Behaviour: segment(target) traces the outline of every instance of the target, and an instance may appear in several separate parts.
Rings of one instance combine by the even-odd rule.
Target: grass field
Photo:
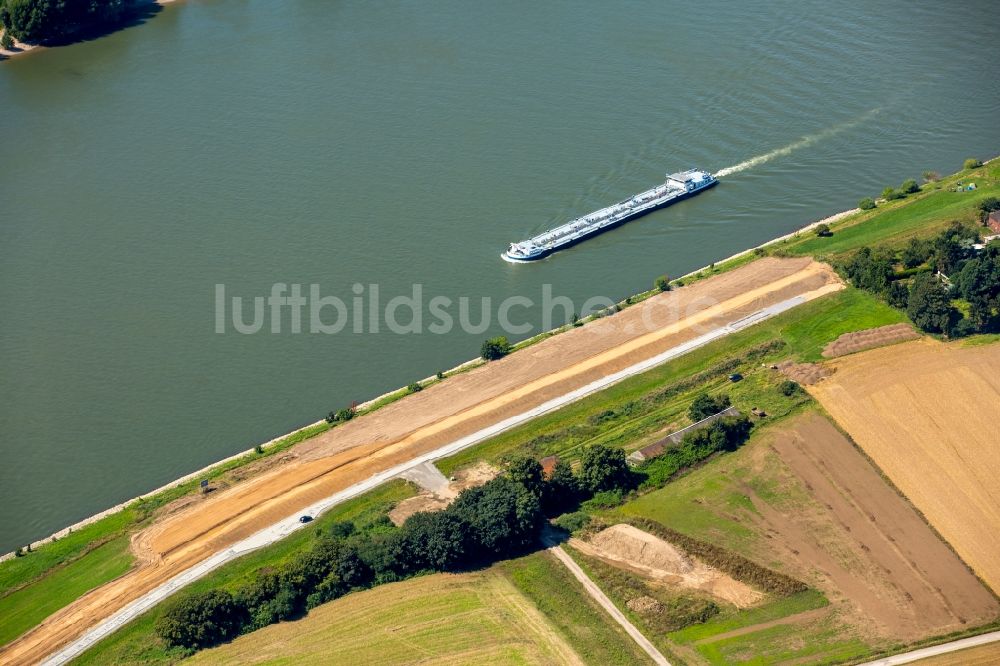
[[[586,664],[649,664],[649,658],[624,632],[587,594],[571,574],[548,553],[541,552],[496,565],[512,582],[567,639]]]
[[[787,344],[783,349],[767,358],[771,361],[789,356],[810,360],[819,358],[823,347],[842,333],[905,321],[903,314],[861,291],[849,288],[805,304],[746,330],[710,344],[668,363],[494,437],[481,444],[439,461],[438,465],[447,476],[457,468],[482,460],[495,461],[514,451],[523,451],[538,456],[556,454],[571,459],[582,445],[599,441],[638,449],[649,436],[676,420],[684,424],[683,416],[688,404],[699,390],[728,390],[744,409],[755,405],[775,414],[785,413],[794,406],[776,396],[770,381],[761,379],[733,385],[725,381],[728,370],[703,386],[690,389],[659,405],[656,412],[643,413],[627,423],[617,420],[605,421],[597,433],[587,430],[582,438],[565,431],[570,427],[585,423],[590,416],[641,398],[659,389],[707,370],[729,359],[740,358],[748,349],[778,339]],[[758,359],[741,367],[745,374],[762,362]],[[533,445],[525,450],[525,444],[534,441]]]
[[[37,624],[53,613],[91,589],[122,574],[131,567],[133,561],[127,536],[119,536],[91,550],[85,555],[65,566],[57,568],[34,584],[26,586],[0,598],[0,644],[8,642]]]
[[[881,203],[875,210],[859,213],[831,225],[833,236],[822,238],[808,231],[799,237],[774,246],[775,249],[797,255],[836,256],[867,245],[872,247],[882,244],[898,246],[915,237],[929,237],[955,220],[970,222],[976,222],[975,206],[986,196],[1000,196],[1000,161],[973,170],[954,174],[924,188],[922,192],[897,201]],[[959,181],[976,183],[977,189],[971,192],[952,192],[948,189]]]
[[[318,532],[335,522],[350,521],[362,528],[383,516],[398,502],[415,494],[414,486],[402,481],[392,481],[334,508],[319,517],[308,526],[279,542],[229,563],[186,588],[184,594],[219,588],[232,590],[251,579],[259,568],[278,565],[307,548]],[[161,605],[141,616],[87,651],[72,663],[85,664],[113,664],[142,662],[151,663],[171,663],[184,656],[183,651],[167,649],[155,634],[154,624],[165,606]]]
[[[564,664],[581,663],[569,643],[501,572],[492,569],[468,574],[433,574],[353,594],[320,607],[301,620],[273,625],[220,647],[199,653],[188,663],[199,664],[309,663],[382,664],[419,662],[423,664]]]

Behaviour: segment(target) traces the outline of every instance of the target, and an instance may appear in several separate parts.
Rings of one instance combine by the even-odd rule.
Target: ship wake
[[[870,110],[855,119],[829,127],[819,132],[805,136],[785,146],[722,169],[713,175],[718,178],[727,176],[744,171],[768,162],[776,158],[785,156],[859,125],[878,113],[882,107],[878,107]]]

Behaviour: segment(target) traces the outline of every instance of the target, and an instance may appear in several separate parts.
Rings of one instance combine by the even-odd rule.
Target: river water
[[[9,549],[325,414],[476,356],[482,338],[501,332],[495,320],[485,332],[408,335],[347,329],[335,335],[280,333],[216,333],[216,284],[229,296],[268,296],[274,283],[314,284],[349,303],[354,285],[378,284],[382,302],[421,283],[424,296],[540,298],[543,283],[580,305],[590,295],[621,296],[648,288],[658,273],[681,274],[842,209],[926,169],[954,172],[965,157],[1000,153],[1000,32],[992,3],[830,2],[803,0],[756,3],[595,2],[503,3],[473,8],[462,2],[328,3],[209,0],[173,4],[140,25],[91,41],[0,62],[0,551]],[[695,166],[727,173],[719,187],[533,265],[509,265],[498,257],[507,244],[656,184],[665,172]],[[539,331],[541,307],[511,311]]]

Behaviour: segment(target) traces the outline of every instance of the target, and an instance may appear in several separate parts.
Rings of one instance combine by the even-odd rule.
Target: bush
[[[779,387],[780,392],[785,396],[791,397],[801,392],[801,386],[797,382],[790,380],[784,380]]]
[[[407,388],[408,393],[413,393],[420,392],[424,387],[418,382],[413,382],[408,385]]]
[[[903,193],[889,186],[884,189],[882,193],[882,198],[889,201],[900,199],[904,197]]]
[[[488,361],[498,360],[510,353],[512,347],[505,336],[499,336],[485,340],[481,347],[481,357]]]
[[[240,607],[229,592],[222,590],[213,590],[207,592],[189,595],[171,606],[156,622],[155,628],[158,635],[170,646],[197,649],[208,647],[229,640],[239,634],[246,619],[245,609]]]
[[[689,417],[693,422],[698,422],[727,408],[731,405],[730,397],[726,394],[720,394],[716,396],[712,396],[706,393],[702,393],[697,396],[689,407],[688,412]]]
[[[622,504],[625,496],[620,489],[597,492],[589,499],[582,504],[584,508],[592,511],[609,509],[618,506]]]
[[[905,310],[908,304],[909,296],[909,289],[905,284],[899,281],[895,281],[890,284],[886,294],[886,299],[889,304],[894,307]]]
[[[919,192],[920,190],[919,186],[916,180],[912,179],[908,179],[902,183],[899,189],[904,194],[911,194]]]
[[[815,228],[815,232],[817,236],[822,237],[829,237],[833,235],[832,232],[827,224],[820,224]]]
[[[922,177],[924,181],[928,183],[937,181],[941,178],[938,172],[930,170],[922,172]]]
[[[356,415],[356,411],[352,408],[344,408],[335,412],[331,411],[327,416],[325,420],[331,424],[339,422],[345,422],[351,420]]]
[[[586,527],[590,521],[590,517],[586,512],[577,511],[575,512],[562,514],[552,521],[554,525],[570,533],[574,533]]]
[[[911,269],[921,265],[929,259],[933,251],[933,246],[928,240],[912,238],[902,252],[901,259],[903,266],[908,269]]]
[[[671,289],[669,276],[665,275],[661,275],[655,279],[654,284],[655,289],[661,292],[669,291]]]
[[[444,371],[438,371],[436,374],[437,380],[441,380],[445,379],[445,375]]]
[[[624,450],[596,444],[586,448],[583,452],[581,459],[580,476],[580,483],[583,489],[591,493],[599,493],[603,491],[626,489],[633,486],[633,475],[627,464]]]
[[[871,210],[876,208],[876,203],[874,199],[870,197],[865,197],[858,202],[858,207],[862,210]]]
[[[975,158],[969,158],[964,161],[963,165],[963,169],[966,170],[978,168],[984,164],[979,159]]]

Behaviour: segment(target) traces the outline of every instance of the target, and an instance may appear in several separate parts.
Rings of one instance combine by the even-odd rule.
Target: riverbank
[[[49,47],[39,44],[28,44],[14,40],[13,48],[9,49],[0,48],[0,61],[7,58],[11,58],[24,55],[31,52],[37,52],[49,48],[56,48],[54,47]],[[159,5],[163,6],[177,2],[180,0],[136,0],[133,4],[134,9],[139,9],[146,5]],[[4,34],[4,30],[0,30],[0,37]]]
[[[175,490],[178,486],[215,475],[243,459],[246,465],[260,459],[259,449],[268,454],[277,445],[291,439],[299,438],[322,427],[327,422],[319,420],[222,459],[133,498],[124,501],[38,540],[31,542],[30,549],[36,550],[71,533],[117,513],[139,502],[148,502],[162,493]],[[808,224],[792,232],[773,239],[681,276],[674,283],[716,271],[721,272],[738,266],[738,260],[750,257],[757,251],[795,237],[820,225],[839,221],[859,211],[855,209],[849,209]],[[357,405],[356,409],[359,415],[369,413],[409,395],[410,391],[404,386],[384,393]],[[564,325],[551,330],[542,332],[515,344],[513,348],[514,353],[574,327]],[[485,362],[480,358],[473,358],[443,372],[445,378],[476,368]],[[658,290],[649,290],[635,295],[618,305],[637,304],[656,294]],[[417,382],[425,387],[444,380],[433,374]],[[13,551],[0,556],[0,563],[16,556]],[[581,323],[585,324],[597,319],[597,314],[582,319]],[[165,4],[177,0],[160,0]]]

